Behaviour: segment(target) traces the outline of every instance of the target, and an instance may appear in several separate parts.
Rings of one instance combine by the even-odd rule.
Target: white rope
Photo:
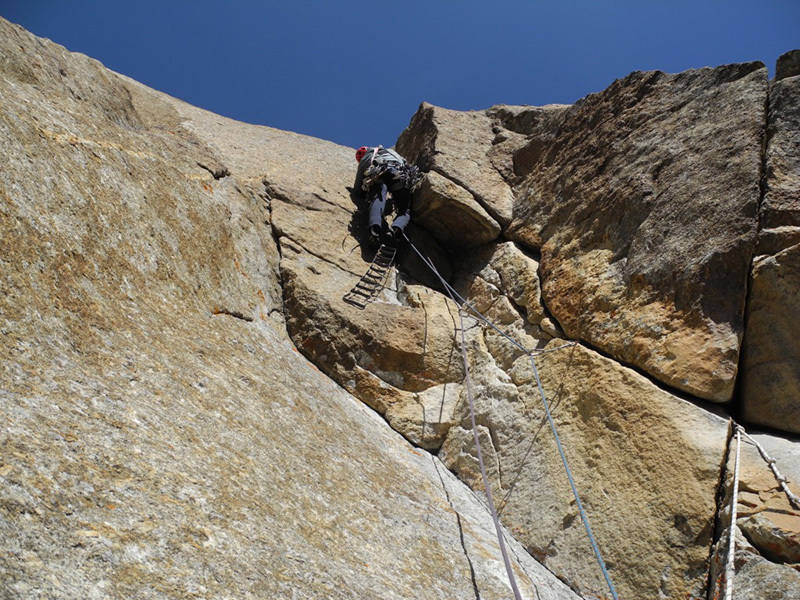
[[[499,521],[496,514],[483,464],[475,421],[464,334],[464,328],[462,312],[464,306],[468,307],[474,314],[529,357],[537,385],[554,438],[583,524],[588,536],[593,551],[613,599],[619,600],[614,586],[604,562],[579,495],[559,437],[555,423],[550,411],[534,359],[534,355],[543,353],[547,350],[531,351],[515,339],[497,327],[461,296],[440,274],[431,260],[421,254],[404,232],[405,239],[416,253],[438,278],[451,298],[459,307],[459,315],[461,319],[462,351],[465,369],[467,390],[470,406],[473,430],[479,462],[490,506],[497,530],[500,543],[510,580],[516,596],[518,592],[510,568],[502,539]],[[566,347],[574,346],[577,342],[571,342],[549,350],[554,351]]]
[[[734,472],[730,511],[730,524],[728,538],[728,549],[726,558],[725,579],[725,589],[723,600],[731,600],[733,589],[733,583],[735,572],[735,566],[734,562],[735,554],[735,547],[738,494],[741,436],[740,427],[734,423],[736,440],[736,451],[734,467]]]
[[[474,403],[466,346],[465,329],[462,309],[459,305],[459,313],[461,336],[462,357],[465,371],[465,381],[470,411],[471,424],[477,456],[490,511],[494,522],[497,537],[509,581],[515,600],[522,600],[513,572],[509,557],[507,552],[500,522],[496,511],[488,478],[483,459],[475,416]],[[459,304],[450,296],[454,303]]]
[[[741,432],[749,442],[755,445],[764,461],[768,464],[780,486],[794,508],[800,511],[800,498],[791,491],[786,483],[787,479],[780,472],[777,467],[775,459],[771,458],[760,444],[748,434],[742,427],[737,425]]]

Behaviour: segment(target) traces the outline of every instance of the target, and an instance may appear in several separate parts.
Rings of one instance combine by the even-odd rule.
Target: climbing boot
[[[377,249],[381,244],[380,237],[381,231],[380,226],[374,225],[370,227],[369,242],[369,247],[372,249]]]
[[[392,246],[396,247],[399,243],[402,236],[402,232],[399,228],[395,227],[391,227],[387,233],[387,238],[386,243]]]

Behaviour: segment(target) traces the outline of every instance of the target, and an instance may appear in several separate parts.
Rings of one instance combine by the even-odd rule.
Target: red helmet
[[[358,162],[360,162],[363,157],[367,152],[370,149],[364,145],[357,150],[355,154],[356,160]]]

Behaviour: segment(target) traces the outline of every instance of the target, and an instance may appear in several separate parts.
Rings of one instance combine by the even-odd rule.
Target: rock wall
[[[798,64],[800,50],[783,55],[777,65],[775,81],[771,82],[765,168],[765,191],[760,210],[758,244],[750,276],[750,294],[747,310],[742,385],[743,415],[752,422],[800,434],[800,305],[797,300],[800,283],[800,133],[800,68]]]
[[[780,474],[788,480],[791,488],[797,491],[800,478],[800,445],[779,437],[759,434],[751,436],[743,436],[740,444],[736,526],[734,530],[735,548],[734,598],[784,598],[788,600],[797,600],[800,595],[800,505],[792,503],[778,487],[775,475],[766,460],[774,460]],[[731,505],[736,459],[736,445],[732,443],[728,459],[717,526],[719,541],[715,546],[712,558],[710,598],[720,598],[725,583],[723,573],[727,557],[731,519]]]
[[[341,193],[339,173],[351,173],[352,151],[320,140],[234,122],[196,109],[114,74],[86,56],[76,55],[0,20],[0,401],[0,597],[11,599],[54,598],[505,598],[509,591],[490,517],[480,501],[434,457],[411,446],[364,406],[300,356],[286,334],[278,249],[271,225],[272,214],[286,214],[292,207],[272,197],[284,189],[310,201]],[[508,537],[514,568],[525,598],[571,599],[577,597]]]
[[[469,192],[503,228],[500,240],[461,264],[461,293],[529,348],[555,350],[541,357],[543,390],[557,405],[554,415],[579,483],[601,525],[594,527],[623,597],[700,597],[706,587],[717,483],[727,455],[728,431],[721,412],[700,402],[709,399],[750,422],[797,433],[795,385],[800,381],[794,350],[800,340],[793,318],[799,287],[794,277],[797,131],[794,52],[779,60],[776,80],[769,84],[762,64],[732,65],[677,74],[634,73],[571,107],[496,107],[479,113],[461,113],[423,104],[396,145],[401,152],[430,169],[431,177],[457,187],[450,203],[464,239],[472,234],[458,215]],[[504,498],[503,517],[533,554],[582,594],[602,594],[602,581],[587,548],[567,489],[552,441],[545,438],[542,411],[524,359],[497,334],[489,331],[470,342],[478,396],[478,417],[496,494]],[[439,455],[474,488],[481,486],[463,395],[455,413],[460,420],[447,435]],[[536,276],[504,275],[500,257],[510,245],[527,258]],[[800,514],[790,511],[774,535],[795,539]],[[512,219],[500,219],[502,201],[512,193]],[[417,222],[437,236],[447,225],[426,223],[425,215]],[[759,562],[761,574],[771,573],[774,555]],[[587,347],[564,347],[561,337],[582,340]],[[529,297],[522,301],[517,288],[522,279]],[[484,239],[486,227],[475,227],[475,239]],[[770,597],[769,586],[749,597]],[[616,458],[630,456],[636,464],[615,463]],[[419,203],[433,202],[424,188]],[[443,216],[448,204],[435,198]],[[464,131],[483,138],[469,142]],[[683,466],[674,458],[691,457]],[[639,383],[631,369],[645,376]]]
[[[415,200],[410,236],[381,296],[361,310],[342,300],[373,258],[365,245],[363,203],[353,191],[353,150],[296,134],[231,121],[169,98],[0,20],[2,34],[0,216],[0,416],[3,420],[0,502],[1,590],[6,597],[86,597],[499,598],[511,595],[483,499],[478,471],[461,352],[465,349],[484,456],[524,598],[609,597],[559,457],[529,358],[501,334],[460,312],[416,249],[476,308],[530,350],[576,485],[620,598],[702,598],[716,592],[730,473],[730,414],[798,433],[794,313],[797,185],[796,53],[785,56],[772,83],[758,62],[676,74],[635,73],[572,106],[510,107],[460,113],[423,103],[396,148],[429,172]],[[744,553],[735,578],[751,598],[791,597],[800,513],[782,503],[768,472],[755,460],[739,500]],[[797,441],[761,436],[777,452],[797,493]]]

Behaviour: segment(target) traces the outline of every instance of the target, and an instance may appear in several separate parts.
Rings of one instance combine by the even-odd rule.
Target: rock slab
[[[326,203],[329,172],[352,161],[351,151],[320,140],[234,122],[191,107],[106,70],[99,63],[38,38],[0,19],[0,157],[0,530],[0,596],[11,599],[50,598],[506,598],[509,589],[486,508],[432,456],[407,444],[371,411],[303,359],[285,332],[279,256],[270,214],[289,189],[313,212],[314,201]],[[526,598],[577,599],[509,538],[515,571]],[[300,159],[312,153],[328,159],[307,170]],[[299,219],[292,227],[301,231],[310,221]]]
[[[742,400],[744,416],[750,422],[800,434],[800,304],[797,299],[800,295],[800,74],[789,68],[790,58],[800,56],[800,51],[786,54],[785,64],[780,70],[783,77],[771,83],[764,197],[760,209],[760,223],[757,252],[752,267],[744,344],[742,382]]]
[[[508,232],[512,239],[541,250],[542,282],[545,303],[569,336],[580,339],[674,388],[704,399],[723,402],[731,399],[737,375],[748,272],[755,242],[767,89],[766,68],[759,62],[670,74],[637,71],[601,92],[584,98],[567,110],[552,142],[535,138],[517,152],[529,170],[515,190],[514,216]]]

